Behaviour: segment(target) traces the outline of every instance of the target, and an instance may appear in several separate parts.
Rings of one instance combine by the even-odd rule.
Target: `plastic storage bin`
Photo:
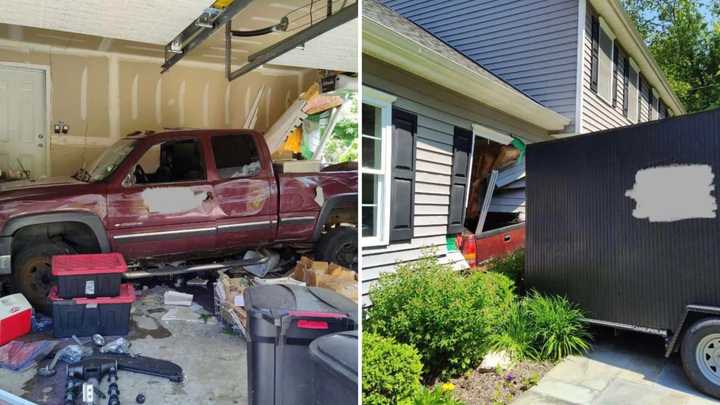
[[[356,405],[358,388],[358,330],[319,337],[308,346],[313,363],[315,399],[315,405],[330,405],[339,404]]]
[[[121,284],[120,294],[115,297],[84,298],[62,299],[57,296],[57,288],[53,287],[48,298],[52,301],[53,313],[54,333],[55,337],[69,337],[73,335],[82,336],[90,336],[97,333],[106,336],[112,336],[127,335],[129,331],[130,310],[135,298],[135,293],[132,284]]]
[[[13,294],[0,298],[0,346],[1,346],[13,340],[30,332],[31,328],[32,308],[30,304],[22,294]]]
[[[295,405],[314,404],[312,365],[308,346],[313,340],[324,335],[356,329],[357,304],[332,291],[318,288],[279,284],[281,285],[261,285],[246,289],[244,293],[245,308],[248,315],[247,332],[248,346],[247,350],[249,405]]]
[[[106,253],[101,254],[60,255],[52,257],[52,274],[57,277],[58,290],[57,295],[61,298],[94,297],[113,297],[120,294],[120,287],[123,273],[127,270],[127,266],[122,255],[118,253]]]

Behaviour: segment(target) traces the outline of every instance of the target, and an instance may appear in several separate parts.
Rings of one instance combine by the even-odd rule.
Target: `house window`
[[[631,122],[636,123],[638,122],[639,98],[639,70],[635,62],[631,59],[629,64],[628,81],[627,90],[628,88],[628,118]]]
[[[395,97],[368,87],[363,87],[362,120],[362,154],[361,159],[362,165],[362,231],[363,245],[367,246],[387,244],[389,239],[390,191],[391,145],[392,123],[392,107]]]
[[[602,17],[599,18],[600,25],[598,41],[599,45],[598,62],[598,82],[597,91],[599,96],[609,103],[612,102],[613,73],[614,69],[614,36]]]

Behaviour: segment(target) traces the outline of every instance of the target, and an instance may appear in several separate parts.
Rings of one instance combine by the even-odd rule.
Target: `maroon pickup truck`
[[[121,252],[133,270],[139,273],[155,269],[161,275],[212,269],[219,259],[237,255],[250,248],[294,245],[312,247],[316,258],[337,262],[347,267],[357,268],[357,166],[350,169],[327,169],[312,173],[282,173],[282,166],[274,166],[262,135],[249,130],[181,130],[158,133],[134,135],[120,140],[106,150],[90,168],[68,178],[51,178],[0,183],[0,275],[12,275],[16,287],[38,308],[46,308],[51,277],[49,259],[53,255],[66,253]],[[204,260],[205,264],[194,267],[177,263],[197,263]],[[148,263],[161,263],[155,268]]]

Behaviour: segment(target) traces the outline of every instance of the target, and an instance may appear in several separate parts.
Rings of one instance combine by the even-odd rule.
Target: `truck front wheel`
[[[29,245],[24,248],[13,257],[13,274],[15,286],[30,302],[35,310],[39,311],[45,314],[50,314],[52,307],[48,297],[51,288],[54,283],[54,278],[51,273],[51,258],[55,255],[70,254],[75,253],[73,249],[67,245],[61,242],[50,242],[46,242]]]
[[[315,253],[316,259],[335,263],[347,268],[357,271],[358,261],[358,247],[357,232],[354,228],[341,227],[332,230],[323,236],[318,242],[315,249]]]
[[[720,398],[720,318],[706,318],[695,323],[687,330],[683,339],[681,349],[681,356],[684,370],[690,381],[696,388],[705,393],[716,398]]]

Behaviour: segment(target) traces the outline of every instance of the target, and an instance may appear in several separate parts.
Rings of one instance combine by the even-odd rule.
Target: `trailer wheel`
[[[716,398],[720,398],[720,318],[706,318],[695,323],[687,330],[683,339],[681,349],[681,357],[684,370],[690,381],[696,388],[705,393]]]

